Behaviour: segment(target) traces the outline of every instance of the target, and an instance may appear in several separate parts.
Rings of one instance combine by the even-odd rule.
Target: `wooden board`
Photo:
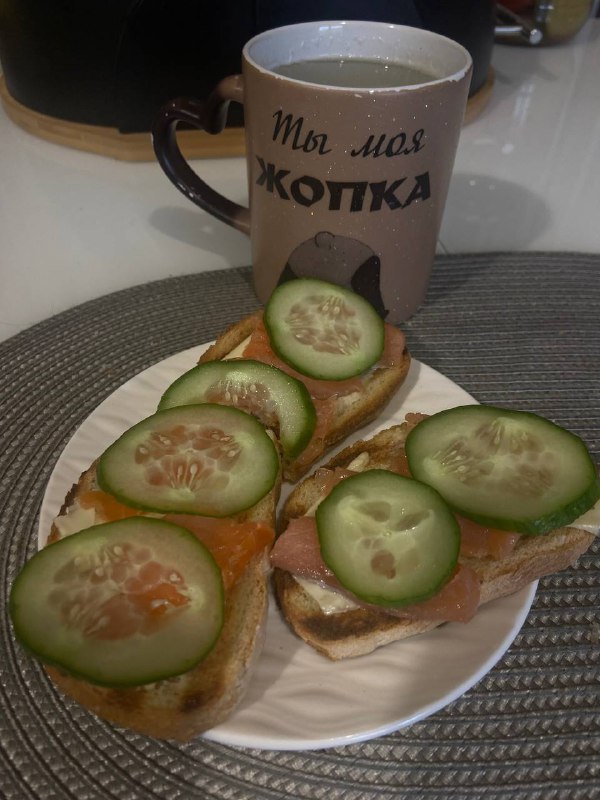
[[[495,80],[495,74],[493,68],[490,67],[486,80],[483,85],[479,88],[477,92],[468,99],[465,115],[464,124],[468,124],[478,118],[490,101]]]
[[[12,121],[31,134],[59,145],[94,153],[119,160],[144,162],[156,160],[149,132],[124,134],[114,128],[73,122],[52,117],[33,110],[23,105],[11,96],[3,79],[0,75],[0,98],[7,114]],[[244,129],[231,127],[216,135],[210,135],[203,131],[179,131],[177,137],[184,156],[189,159],[245,156]],[[486,83],[468,102],[465,117],[465,125],[479,116],[489,101],[494,81],[494,71],[490,70]]]

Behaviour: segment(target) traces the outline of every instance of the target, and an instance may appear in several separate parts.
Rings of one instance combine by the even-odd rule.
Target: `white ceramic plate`
[[[527,616],[538,584],[533,584],[514,595],[485,605],[468,625],[451,623],[418,637],[384,647],[367,656],[334,663],[318,655],[289,631],[272,602],[268,620],[266,644],[247,696],[234,714],[205,737],[226,744],[268,749],[293,750],[325,748],[368,739],[402,728],[439,710],[463,694],[491,669],[511,644]],[[164,390],[173,380],[195,364],[206,345],[179,353],[145,370],[115,391],[86,419],[65,448],[53,472],[42,503],[39,538],[43,542],[69,488],[104,449],[132,424],[153,413]],[[476,401],[456,384],[425,365],[414,361],[404,386],[379,420],[352,438],[362,438],[403,419],[408,410],[429,413]]]

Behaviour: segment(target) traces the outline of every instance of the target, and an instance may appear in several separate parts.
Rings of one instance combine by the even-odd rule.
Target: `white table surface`
[[[26,133],[10,121],[0,106],[0,340],[69,307],[122,288],[170,276],[250,264],[250,250],[247,238],[199,210],[173,187],[156,163],[126,163],[54,145]],[[495,45],[492,61],[496,78],[490,102],[481,116],[463,129],[440,237],[440,251],[450,253],[502,250],[570,250],[600,253],[600,20],[593,20],[572,40],[558,47],[536,48]],[[245,168],[242,159],[220,159],[195,162],[204,179],[236,202],[247,203]]]

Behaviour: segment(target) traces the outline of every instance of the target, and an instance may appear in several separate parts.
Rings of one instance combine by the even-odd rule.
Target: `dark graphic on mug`
[[[359,240],[322,231],[297,246],[290,255],[279,279],[279,284],[295,278],[312,277],[330,281],[349,288],[366,298],[384,319],[387,315],[389,310],[384,308],[380,287],[380,259],[369,246]]]

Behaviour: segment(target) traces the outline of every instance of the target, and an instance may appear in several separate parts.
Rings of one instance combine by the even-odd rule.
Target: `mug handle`
[[[188,98],[178,98],[171,101],[162,108],[152,126],[152,138],[154,150],[158,161],[163,170],[171,181],[185,196],[204,210],[223,222],[248,235],[250,231],[250,210],[224,197],[209,186],[194,172],[182,154],[177,141],[176,133],[179,123],[184,123],[212,134],[219,134],[225,128],[228,106],[231,101],[243,103],[243,80],[241,75],[232,75],[221,80],[204,103]]]

